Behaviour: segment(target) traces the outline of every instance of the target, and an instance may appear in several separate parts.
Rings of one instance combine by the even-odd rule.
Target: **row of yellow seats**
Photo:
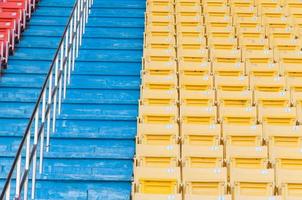
[[[146,4],[147,9],[157,8],[161,8],[162,7],[168,9],[175,5],[178,7],[192,7],[196,6],[201,5],[205,8],[215,8],[222,7],[222,8],[228,5],[233,7],[242,8],[247,7],[258,6],[262,8],[271,8],[284,7],[290,9],[301,9],[302,7],[302,3],[298,0],[229,0],[231,1],[223,0],[147,0]]]

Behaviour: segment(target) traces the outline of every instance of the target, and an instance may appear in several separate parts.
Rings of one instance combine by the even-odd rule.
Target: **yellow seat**
[[[179,145],[158,145],[136,144],[135,166],[138,167],[143,167],[162,168],[175,167],[179,166],[180,160],[180,152]]]
[[[151,57],[156,59],[163,60],[165,61],[167,57],[174,58],[176,57],[176,52],[174,48],[164,49],[158,48],[160,49],[152,48],[145,48],[144,51],[144,57],[150,56]]]
[[[185,12],[196,12],[201,13],[201,7],[199,2],[195,1],[188,1],[184,2],[176,2],[175,9],[176,13]]]
[[[174,17],[173,13],[169,12],[165,12],[153,11],[154,12],[149,12],[145,14],[145,23],[148,24],[153,24],[153,25],[157,24],[159,26],[164,26],[164,25],[168,26],[175,23]]]
[[[255,125],[257,121],[256,107],[245,107],[247,108],[239,107],[224,107],[220,109],[220,120],[223,124],[230,125]]]
[[[195,91],[208,91],[212,89],[213,87],[213,78],[212,76],[208,76],[198,75],[198,72],[197,75],[186,75],[185,72],[180,74],[179,83],[179,85],[182,90]]]
[[[139,108],[139,122],[143,123],[158,124],[170,124],[176,122],[178,118],[178,110],[177,106],[157,106],[159,105],[153,106],[145,105],[141,105]]]
[[[291,78],[298,77],[302,77],[302,71],[301,67],[302,61],[302,51],[283,51],[279,53],[278,60],[280,64],[280,69],[282,74],[286,76]]]
[[[179,51],[194,50],[201,50],[199,51],[205,50],[207,46],[206,42],[206,38],[202,36],[200,37],[183,37],[181,36],[177,38],[178,44],[178,49]]]
[[[199,8],[199,10],[193,11],[180,11],[180,12],[176,14],[176,22],[180,24],[184,22],[202,22],[203,20],[202,16],[201,15],[201,10],[200,12],[201,7],[197,7]]]
[[[263,92],[282,92],[285,90],[286,86],[285,78],[283,77],[272,77],[268,76],[268,77],[261,76],[257,76],[250,79],[250,85],[252,90]]]
[[[203,146],[207,146],[209,147],[214,146],[218,146],[220,145],[221,137],[220,135],[221,129],[219,125],[208,125],[190,124],[182,123],[181,126],[181,131],[182,141],[183,145],[192,146],[199,146],[197,147]]]
[[[194,106],[206,106],[204,107],[213,106],[215,103],[215,92],[214,90],[200,91],[194,91],[181,89],[180,92],[180,103],[181,105]]]
[[[199,195],[200,198],[203,199],[208,196],[217,197],[222,196],[226,194],[227,186],[227,172],[226,168],[218,168],[214,169],[210,168],[192,168],[187,167],[183,168],[183,185],[185,194]]]
[[[164,195],[179,194],[180,190],[181,177],[179,168],[161,168],[141,167],[138,167],[134,168],[134,175],[133,194],[137,193],[144,194],[160,194]]]
[[[261,11],[266,9],[277,8],[281,6],[282,5],[282,1],[280,0],[255,0],[255,5],[258,6],[258,7],[260,10]]]
[[[206,16],[205,21],[205,25],[206,23],[207,28],[211,29],[212,28],[227,28],[231,26],[232,26],[232,18],[228,16],[218,17],[214,17]]]
[[[181,123],[188,124],[204,125],[208,125],[215,124],[217,121],[217,111],[216,107],[201,107],[197,109],[196,108],[195,106],[180,106],[180,117]]]
[[[260,121],[264,124],[273,125],[288,126],[292,126],[296,124],[297,116],[295,107],[291,107],[281,108],[276,107],[274,108],[263,108],[259,110],[258,119]]]
[[[242,8],[250,8],[254,6],[254,0],[230,0],[230,6],[233,8],[241,9]]]
[[[197,195],[189,194],[185,194],[184,199],[185,200],[201,200],[199,199],[214,200],[220,199],[227,200],[231,200],[232,198],[232,196],[230,195],[221,195],[215,196],[217,195],[212,196],[206,195]]]
[[[162,90],[168,90],[175,89],[177,85],[177,79],[176,75],[156,75],[144,74],[142,77],[142,84],[143,88],[147,89]]]
[[[272,169],[235,169],[231,171],[230,181],[232,189],[233,197],[234,199],[239,200],[246,200],[244,199],[253,200],[263,200],[272,198],[274,194],[274,170]]]
[[[265,51],[263,50],[269,49],[269,44],[268,39],[254,39],[246,38],[243,38],[239,39],[239,46],[242,50],[242,56],[245,57],[245,52],[256,50],[260,50]]]
[[[215,39],[208,40],[208,44],[210,49],[217,50],[236,50],[237,48],[237,40],[234,38],[227,39],[221,38],[213,38]]]
[[[220,107],[220,108],[229,107],[251,107],[253,104],[253,95],[252,91],[247,90],[243,91],[224,91],[218,90],[217,93],[217,102]]]
[[[219,168],[223,167],[224,162],[223,155],[223,147],[222,145],[216,146],[208,146],[188,145],[183,145],[182,148],[182,156],[183,168],[213,168],[211,169]]]
[[[178,200],[182,200],[182,195],[180,194],[165,195],[155,194],[147,194],[135,193],[132,195],[132,199],[135,200],[155,200],[153,199],[160,200],[165,200],[169,199]]]
[[[156,0],[152,1],[148,1],[146,7],[146,12],[158,11],[167,12],[174,12],[174,10],[173,1],[167,1]]]
[[[237,77],[242,76],[245,74],[245,70],[244,63],[241,62],[241,51],[236,49],[237,50],[211,50],[211,55],[212,67],[214,75],[221,76],[233,76]]]
[[[245,91],[249,89],[249,82],[248,77],[244,76],[237,77],[225,76],[215,76],[215,86],[216,90],[227,91]]]
[[[229,16],[230,12],[230,10],[228,6],[224,5],[225,6],[217,7],[208,7],[204,8],[203,12],[204,16],[215,17],[220,17]]]
[[[274,154],[272,158],[275,162],[276,176],[276,183],[279,187],[280,191],[279,191],[284,199],[297,199],[301,198],[302,192],[302,156],[301,149],[300,147],[298,148],[287,148],[286,152],[284,149],[276,149],[274,150]]]
[[[179,140],[179,128],[177,123],[172,123],[167,125],[163,124],[152,124],[138,123],[137,128],[138,126],[137,135],[137,139],[136,137],[137,144],[156,145],[170,145],[177,144]]]
[[[262,133],[262,126],[260,125],[245,126],[231,125],[224,125],[223,128],[222,132],[223,132],[224,143],[226,146],[226,148],[230,148],[227,150],[232,150],[232,147],[261,147],[262,145],[263,140]],[[227,155],[228,155],[233,152],[231,152],[226,151]],[[241,153],[244,154],[244,152]]]
[[[251,27],[237,28],[237,34],[240,42],[241,41],[244,39],[260,39],[265,39],[265,29],[259,25],[260,26],[255,27]]]
[[[248,7],[242,6],[243,7],[238,7],[234,5],[232,6],[231,7],[231,11],[233,18],[234,24],[236,24],[237,19],[244,18],[256,18],[257,16],[257,7],[251,6],[252,7]]]
[[[301,147],[302,141],[302,132],[301,126],[287,126],[269,125],[265,125],[263,128],[263,134],[270,150],[269,153],[270,162],[274,165],[276,157],[279,154],[277,153],[283,151],[286,152],[290,152],[290,149],[298,149]]]
[[[254,68],[252,75],[253,76],[267,76],[269,72],[269,76],[274,76],[277,71],[276,72],[276,68],[272,67],[274,62],[273,55],[273,51],[271,50],[262,50],[264,51],[258,50],[252,50],[250,51],[246,51],[245,54],[245,62],[247,71],[250,72],[250,68]],[[260,69],[261,70],[258,69],[257,71],[258,65]],[[267,69],[262,69],[265,68]]]
[[[206,29],[206,33],[208,37],[209,40],[214,40],[212,39],[218,38],[231,39],[235,37],[235,30],[233,26],[229,26],[225,27],[216,27],[208,28]]]
[[[291,102],[290,99],[290,92],[286,91],[276,92],[267,92],[255,91],[254,96],[254,101],[260,110],[263,108],[272,108],[276,107],[283,108],[289,107]]]
[[[143,105],[176,105],[178,100],[178,94],[176,90],[175,89],[167,90],[168,91],[163,90],[159,90],[153,89],[154,90],[146,89],[142,88],[141,91],[140,100],[140,104]]]
[[[237,28],[237,29],[252,28],[260,28],[261,26],[261,18],[259,17],[239,17],[241,18],[236,18],[234,23]]]

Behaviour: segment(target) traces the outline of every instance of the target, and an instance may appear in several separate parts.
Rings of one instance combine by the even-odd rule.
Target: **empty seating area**
[[[218,199],[233,200],[256,200],[275,199],[286,200],[301,199],[302,193],[302,61],[302,2],[298,0],[147,0],[146,7],[143,63],[134,171],[133,200],[159,199],[210,200]]]
[[[15,44],[19,42],[22,31],[26,28],[26,22],[31,19],[31,14],[35,9],[38,0],[0,0],[0,59],[1,69],[2,67],[6,68],[8,60],[8,56],[13,53],[15,48]]]

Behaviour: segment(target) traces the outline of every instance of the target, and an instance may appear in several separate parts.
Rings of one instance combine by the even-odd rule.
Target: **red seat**
[[[9,30],[9,38],[10,48],[13,52],[15,45],[15,39],[14,35],[15,29],[14,24],[10,22],[0,22],[0,31]]]
[[[20,20],[20,16],[18,16],[18,14],[14,12],[0,12],[0,22],[10,22],[14,24],[15,28],[15,36],[17,39],[18,41],[20,38],[21,29]]]
[[[2,2],[18,3],[21,3],[23,7],[24,9],[25,7],[27,19],[30,19],[32,11],[31,1],[29,0],[3,0]]]
[[[3,48],[3,50],[1,54],[2,54],[1,57],[3,62],[6,63],[7,63],[9,54],[9,32],[4,30],[5,31],[0,31],[0,41],[2,42],[3,46],[2,50]]]
[[[19,2],[4,2],[6,3],[0,2],[0,11],[3,12],[18,12],[21,17],[21,21],[22,29],[25,29],[26,23],[26,11],[24,5],[26,4]]]

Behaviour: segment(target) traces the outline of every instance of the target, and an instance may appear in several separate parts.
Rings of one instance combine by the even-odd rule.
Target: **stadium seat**
[[[172,167],[178,167],[180,162],[180,152],[179,145],[175,144],[176,145],[154,145],[140,144],[136,144],[136,148],[135,165],[137,167],[150,167],[154,168],[161,167],[167,168]]]
[[[182,123],[181,126],[181,131],[182,143],[185,145],[209,146],[219,146],[221,139],[221,129],[219,125],[212,124],[210,125],[190,124]]]
[[[155,200],[153,199],[160,200],[165,200],[169,199],[178,200],[182,200],[182,195],[180,194],[160,195],[162,194],[147,194],[135,193],[132,195],[132,199],[135,200]]]
[[[227,172],[226,168],[218,168],[214,169],[210,168],[192,168],[186,167],[184,168],[183,169],[183,181],[184,193],[187,195],[198,195],[200,200],[201,199],[207,199],[206,197],[210,196],[218,198],[226,194],[227,188]]]
[[[247,90],[241,91],[224,91],[218,90],[217,93],[217,103],[220,107],[220,109],[224,108],[225,107],[251,107],[253,104],[253,95],[252,91]]]
[[[259,122],[262,122],[263,124],[274,125],[281,125],[292,126],[296,124],[297,119],[296,108],[294,107],[279,108],[275,107],[277,108],[263,108],[259,110],[258,117]]]
[[[207,107],[212,106],[215,104],[215,92],[214,90],[200,91],[194,91],[182,89],[180,91],[180,105],[193,106],[203,106]]]
[[[207,125],[211,125],[216,123],[217,121],[217,112],[216,107],[201,107],[197,109],[196,108],[195,106],[180,106],[180,119],[182,124],[192,124]]]
[[[143,105],[139,107],[139,118],[140,122],[145,123],[151,123],[170,124],[176,122],[178,118],[178,110],[177,106],[148,106]]]
[[[146,195],[150,194],[151,196],[155,194],[158,194],[167,195],[166,197],[170,195],[175,195],[179,194],[180,190],[181,179],[180,170],[179,168],[159,168],[141,167],[137,167],[135,168],[134,169],[134,176],[133,193],[145,194]]]
[[[288,77],[302,77],[302,71],[300,68],[300,67],[302,63],[302,51],[288,51],[288,50],[280,53],[278,57],[278,60],[280,64],[280,70],[282,73],[282,75],[284,75]]]
[[[181,90],[201,91],[207,91],[212,89],[213,85],[213,77],[211,76],[193,75],[186,75],[182,73],[181,75],[180,73],[179,84]]]
[[[177,86],[177,79],[176,75],[154,75],[144,74],[142,80],[142,85],[144,88],[162,90],[168,90],[175,89]]]
[[[222,124],[233,125],[255,125],[257,121],[257,117],[256,108],[254,107],[245,107],[247,108],[241,107],[224,107],[220,109],[220,122],[224,123]]]
[[[179,128],[177,123],[172,123],[167,125],[163,124],[154,124],[138,123],[137,128],[138,126],[137,137],[136,139],[138,144],[155,145],[170,145],[177,144],[179,141]]]
[[[249,89],[249,82],[248,77],[244,76],[237,77],[219,76],[215,76],[215,86],[216,90],[227,91],[245,91]]]

